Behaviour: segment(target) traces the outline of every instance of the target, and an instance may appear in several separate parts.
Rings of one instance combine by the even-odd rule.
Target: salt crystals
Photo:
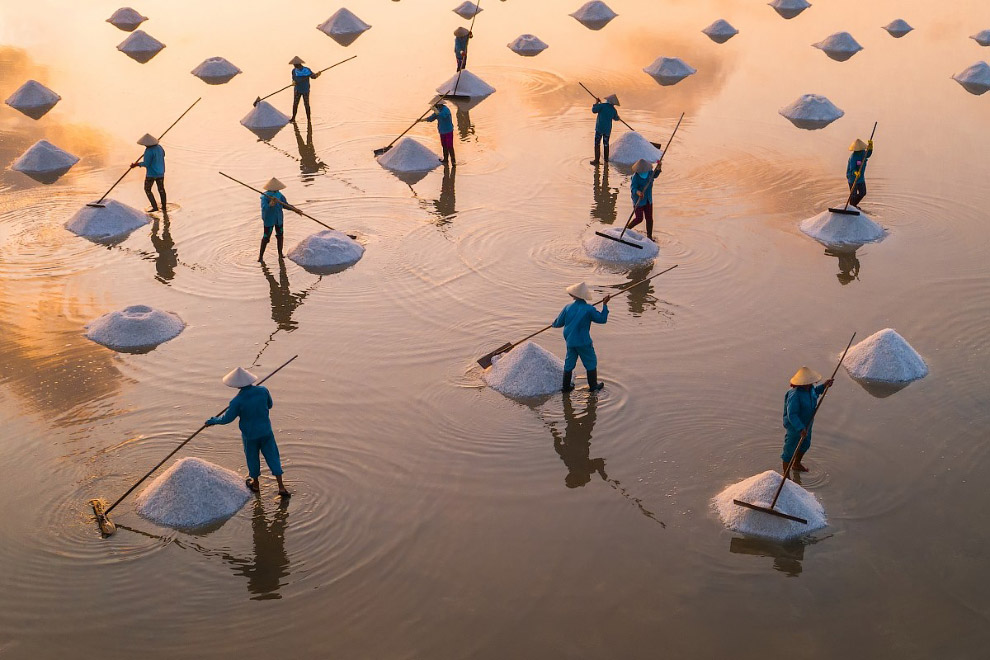
[[[102,201],[103,207],[84,206],[69,219],[65,225],[70,232],[93,241],[102,243],[120,241],[136,229],[149,223],[150,219],[147,214],[121,202],[109,198]]]
[[[185,323],[175,314],[143,305],[135,305],[103,315],[86,325],[86,338],[109,348],[125,352],[144,352],[172,339],[180,334],[185,327]]]
[[[666,86],[675,84],[687,77],[694,74],[697,70],[687,64],[679,58],[660,57],[643,70],[652,77],[661,85]]]
[[[13,108],[34,119],[39,119],[55,106],[61,98],[58,94],[35,80],[28,80],[6,99],[5,103]]]
[[[563,376],[563,360],[534,343],[527,341],[508,352],[493,358],[492,366],[485,371],[482,376],[485,382],[495,390],[507,396],[517,398],[530,398],[544,396],[561,391]]]
[[[137,30],[130,35],[122,42],[116,48],[139,63],[145,63],[149,61],[165,47],[163,43],[141,30]]]
[[[18,171],[43,184],[50,184],[55,182],[79,161],[78,157],[65,151],[45,140],[40,140],[33,145],[11,165],[11,169]]]
[[[738,500],[768,508],[781,481],[781,475],[771,469],[729,486],[712,499],[712,505],[723,523],[728,529],[748,535],[783,541],[794,539],[826,527],[827,523],[823,507],[815,496],[790,479],[787,480],[775,505],[774,510],[807,520],[807,524],[801,523],[737,505],[732,500]]]
[[[467,0],[464,1],[464,2],[456,7],[452,11],[465,19],[473,18],[475,15],[483,11],[478,5]]]
[[[790,19],[795,17],[811,6],[807,0],[774,0],[768,4],[781,16],[786,19]]]
[[[981,46],[990,46],[990,29],[987,29],[973,35],[972,34],[970,38],[974,40]]]
[[[924,360],[906,340],[893,329],[887,328],[872,335],[850,348],[843,365],[851,376],[858,380],[889,383],[906,383],[920,379],[928,375],[929,370]]]
[[[592,0],[583,5],[576,11],[569,15],[573,17],[586,27],[593,30],[600,30],[618,15],[601,0]]]
[[[506,46],[517,54],[524,56],[531,57],[537,55],[549,47],[548,45],[537,37],[531,34],[522,34]]]
[[[124,31],[130,32],[136,29],[143,22],[148,19],[135,10],[129,7],[125,7],[117,10],[105,21]]]
[[[627,229],[623,235],[621,226],[610,226],[598,225],[593,228],[615,238],[621,237],[623,241],[642,246],[639,248],[602,237],[592,231],[583,238],[583,245],[587,254],[591,257],[598,260],[611,263],[634,263],[653,260],[659,255],[658,245],[633,229]]]
[[[713,41],[720,44],[724,43],[740,32],[729,23],[723,19],[718,19],[701,31]]]
[[[838,32],[817,43],[812,44],[814,48],[819,48],[830,58],[837,61],[845,61],[849,59],[863,48],[848,32]]]
[[[254,133],[262,140],[270,140],[291,120],[288,116],[282,113],[266,101],[261,101],[244,117],[240,120],[241,124]]]
[[[361,34],[371,28],[370,24],[365,23],[349,10],[345,8],[341,8],[317,28],[343,46],[347,46],[354,42]]]
[[[436,153],[412,138],[403,138],[396,146],[377,158],[380,165],[386,169],[398,173],[424,173],[432,170],[440,165],[440,158]]]
[[[952,76],[965,90],[975,95],[981,95],[990,90],[990,65],[983,61],[979,61],[961,72]]]
[[[460,76],[454,75],[435,89],[440,95],[450,94],[463,95],[479,99],[487,97],[496,91],[493,87],[477,76],[466,69],[464,69],[460,72]]]
[[[212,57],[205,60],[190,72],[208,84],[215,85],[224,84],[230,81],[234,77],[242,72],[238,67],[222,57]]]
[[[621,166],[630,167],[637,161],[641,159],[651,163],[655,162],[661,158],[662,151],[654,146],[640,134],[634,131],[628,131],[610,144],[610,151],[609,162]]]
[[[364,247],[343,233],[335,230],[324,230],[307,237],[288,253],[288,258],[304,268],[319,272],[339,271],[351,266],[361,259],[365,251]]]
[[[808,130],[814,130],[823,128],[843,116],[844,112],[833,104],[824,96],[813,94],[805,94],[791,104],[779,110],[779,114],[790,120],[796,127]]]
[[[251,494],[244,481],[236,472],[197,458],[187,457],[179,460],[153,481],[136,499],[137,512],[143,517],[159,525],[180,529],[196,529],[231,518],[250,498]]]
[[[890,35],[896,38],[900,38],[911,32],[914,28],[902,19],[895,19],[883,27]]]
[[[802,221],[800,225],[801,231],[823,244],[830,247],[857,247],[867,243],[882,241],[886,234],[884,228],[872,220],[862,211],[857,215],[838,214],[827,210],[815,216]],[[850,205],[849,210],[859,210],[855,207]]]

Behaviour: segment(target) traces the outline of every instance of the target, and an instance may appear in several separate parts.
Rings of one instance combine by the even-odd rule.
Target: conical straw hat
[[[223,377],[222,382],[229,387],[236,388],[246,387],[253,384],[259,379],[254,375],[240,366],[233,370]]]
[[[611,104],[616,106],[620,106],[619,100],[615,94],[610,94],[612,95],[607,96],[605,100],[607,102]]]
[[[850,146],[849,150],[854,152],[857,151],[863,151],[868,149],[868,144],[864,142],[860,139],[856,139]]]
[[[460,37],[467,36],[470,31],[462,26],[455,29],[454,34],[455,36]]]
[[[296,65],[300,65],[304,64],[304,60],[297,56],[294,56],[289,62],[289,64]]]
[[[267,191],[278,191],[282,190],[286,188],[286,186],[276,178],[273,178],[265,185],[264,190]]]
[[[592,300],[592,293],[585,282],[581,282],[567,287],[566,292],[573,297],[585,300],[585,301],[590,303]]]
[[[796,386],[810,385],[822,380],[822,375],[806,366],[802,366],[790,380],[790,384]]]
[[[652,168],[651,163],[643,159],[639,159],[634,163],[632,167],[632,171],[636,173],[643,173],[650,172]]]
[[[149,134],[145,134],[136,142],[140,145],[148,147],[158,145],[159,143],[157,139],[153,136]]]

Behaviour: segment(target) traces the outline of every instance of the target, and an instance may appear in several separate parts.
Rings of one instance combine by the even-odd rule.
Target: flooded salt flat
[[[43,0],[0,6],[0,92],[4,98],[32,77],[62,95],[59,104],[37,122],[4,105],[0,111],[0,410],[6,431],[0,492],[8,506],[0,558],[8,570],[0,595],[0,657],[48,658],[88,649],[107,658],[267,656],[372,658],[645,657],[981,657],[990,642],[985,527],[988,400],[982,377],[988,366],[988,97],[972,95],[949,77],[988,55],[968,36],[990,26],[986,3],[822,1],[790,21],[762,3],[611,1],[617,19],[595,32],[568,16],[581,2],[491,2],[477,18],[467,67],[498,90],[480,104],[454,111],[457,170],[436,169],[412,184],[383,169],[371,155],[406,128],[453,72],[454,2],[352,2],[346,5],[373,28],[344,48],[314,28],[338,7],[307,1],[274,16],[225,2],[135,6],[150,19],[140,27],[167,47],[143,65],[115,49],[127,34],[104,22],[118,4]],[[622,225],[630,211],[628,170],[590,166],[594,122],[580,81],[600,95],[618,94],[621,116],[651,140],[665,143],[681,112],[686,113],[656,189],[657,269],[679,267],[613,303],[609,324],[594,328],[605,391],[516,403],[484,386],[475,358],[548,324],[567,300],[562,288],[584,279],[600,292],[647,277],[652,265],[605,265],[587,257],[581,239],[600,223]],[[266,475],[262,495],[221,526],[190,534],[157,527],[138,516],[127,499],[114,513],[118,534],[100,540],[87,500],[116,497],[229,400],[219,378],[237,364],[265,374],[296,353],[302,357],[272,380],[273,419],[293,499],[281,507]],[[803,485],[822,500],[830,525],[801,542],[777,545],[724,530],[708,501],[725,486],[779,465],[781,402],[788,377],[803,363],[827,373],[854,329],[861,339],[887,326],[897,329],[928,362],[929,376],[882,398],[840,373],[819,419]],[[134,140],[163,130],[199,96],[199,105],[165,138],[170,212],[115,245],[97,245],[64,230],[67,218],[103,193],[141,152]],[[273,256],[258,265],[258,196],[218,175],[220,170],[260,188],[273,175],[287,184],[286,198],[329,225],[356,236],[367,251],[353,268],[320,275]],[[800,232],[799,222],[845,200],[847,145],[868,132],[879,121],[864,208],[889,235],[854,252],[827,249]],[[316,69],[358,55],[312,83],[313,118],[261,142],[239,123],[254,99],[288,83],[288,60],[297,53]],[[180,335],[146,354],[116,353],[85,338],[87,322],[138,303],[177,313],[187,325]],[[9,166],[40,138],[82,158],[58,183],[41,186]],[[777,111],[807,92],[825,95],[846,114],[820,131],[798,130]],[[237,430],[221,426],[202,433],[182,453],[245,472]],[[663,88],[641,70],[661,56],[680,57],[699,72]],[[226,85],[208,86],[188,72],[216,55],[244,70]],[[835,62],[810,44],[846,30],[865,48],[847,61]],[[536,57],[518,57],[505,44],[530,32],[551,46]],[[130,173],[112,197],[146,209],[139,173]],[[286,250],[323,227],[289,213]],[[718,45],[700,31],[719,17],[740,33]],[[899,40],[879,28],[900,16],[917,29]],[[434,124],[422,124],[410,135],[439,152]],[[564,343],[555,331],[536,341],[561,356]],[[289,113],[290,91],[268,100]]]

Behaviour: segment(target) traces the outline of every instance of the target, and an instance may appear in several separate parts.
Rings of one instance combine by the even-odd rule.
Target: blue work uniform
[[[261,205],[261,213],[264,226],[264,237],[269,238],[274,230],[278,236],[282,236],[283,232],[283,204],[288,203],[285,197],[281,192],[275,191],[268,191],[263,194],[260,199]],[[272,199],[279,200],[273,205],[269,204]]]
[[[468,42],[471,37],[470,34],[460,37],[455,35],[454,45],[455,57],[458,71],[460,71],[466,67]]]
[[[314,74],[309,68],[305,66],[301,68],[293,68],[292,73],[292,79],[294,86],[294,91],[299,94],[308,94],[310,91],[310,80]]]
[[[637,173],[632,176],[630,187],[632,201],[634,206],[640,207],[653,203],[653,171],[642,173]],[[638,197],[638,192],[643,192],[642,198]]]
[[[427,117],[425,121],[430,122],[437,121],[438,133],[442,135],[453,132],[454,128],[453,119],[449,108],[445,105],[441,105],[431,116]]]
[[[784,463],[789,463],[795,451],[805,452],[810,448],[813,422],[812,418],[819,396],[825,391],[825,383],[806,388],[802,387],[791,387],[785,396],[783,418],[783,425],[785,429],[785,438],[781,458]],[[807,434],[801,442],[801,432],[807,429]]]
[[[606,303],[600,311],[583,299],[576,299],[571,303],[566,305],[551,326],[555,328],[563,328],[563,334],[566,345],[566,353],[564,367],[564,371],[573,371],[579,356],[586,370],[595,370],[597,366],[597,359],[590,334],[590,327],[592,322],[600,324],[606,323],[609,311]]]
[[[613,104],[606,102],[599,102],[592,105],[592,112],[598,116],[596,120],[596,135],[610,136],[613,121],[620,118]]]
[[[867,194],[867,188],[865,178],[865,171],[868,160],[874,150],[871,149],[852,152],[848,161],[846,175],[851,194],[849,202],[854,206],[858,206]],[[857,181],[857,171],[861,172]]]
[[[162,145],[153,145],[146,148],[142,159],[137,165],[146,169],[146,179],[156,179],[164,177],[165,173],[165,153]]]
[[[251,385],[241,388],[230,403],[224,415],[208,419],[205,425],[229,424],[237,417],[250,478],[257,479],[260,475],[260,463],[259,452],[263,455],[268,466],[274,476],[279,476],[283,473],[278,450],[268,412],[273,407],[273,400],[267,388],[259,385]]]

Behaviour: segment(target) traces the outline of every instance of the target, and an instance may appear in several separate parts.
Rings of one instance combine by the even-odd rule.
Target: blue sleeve
[[[592,111],[594,114],[598,114],[600,109],[599,105],[601,105],[597,103],[592,105]]]
[[[263,194],[260,199],[261,205],[261,210],[263,214],[266,209],[268,199],[268,195]]]
[[[217,425],[215,424],[225,425],[230,423],[239,416],[236,396],[235,399],[232,399],[227,409],[223,415],[219,417],[214,417],[207,421],[207,425]]]
[[[590,315],[592,321],[599,324],[604,324],[607,320],[609,311],[606,303],[600,312],[593,307],[591,308]]]
[[[433,114],[425,119],[425,121],[430,122],[431,122],[435,121],[439,119],[439,117],[438,113],[434,112]]]
[[[826,389],[826,385],[824,383],[819,385],[814,386],[814,390],[816,394],[816,395],[820,396],[825,390]]]
[[[791,428],[801,432],[805,429],[805,425],[800,418],[799,413],[800,407],[797,396],[791,396],[787,398],[785,406],[785,415]]]
[[[565,307],[560,313],[556,319],[552,322],[552,327],[557,328],[563,327],[564,325],[567,308]]]

